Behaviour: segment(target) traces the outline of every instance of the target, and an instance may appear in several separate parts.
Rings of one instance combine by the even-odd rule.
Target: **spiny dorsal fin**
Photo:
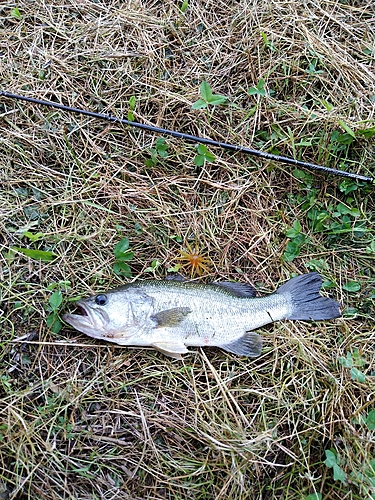
[[[232,282],[226,281],[216,282],[211,283],[211,285],[220,287],[225,289],[229,291],[234,295],[238,297],[246,297],[248,298],[255,297],[256,291],[252,285],[245,283]]]
[[[167,275],[165,279],[168,281],[184,282],[189,281],[189,279],[183,275],[179,273],[174,273],[176,274]]]
[[[176,327],[190,312],[191,314],[191,309],[187,307],[178,307],[170,309],[161,311],[156,313],[150,318],[157,323],[156,328],[167,327]]]
[[[243,356],[256,357],[260,355],[262,350],[262,339],[260,335],[254,332],[246,332],[243,336],[236,340],[228,344],[218,346],[229,352]]]

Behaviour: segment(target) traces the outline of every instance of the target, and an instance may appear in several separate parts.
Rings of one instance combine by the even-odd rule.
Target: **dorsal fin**
[[[167,275],[165,279],[168,281],[184,282],[189,281],[189,279],[183,275],[179,273],[174,273],[176,274]]]
[[[151,316],[151,319],[155,321],[157,324],[156,328],[167,327],[176,327],[191,311],[191,309],[187,307],[177,307],[172,309],[164,310],[160,311]]]
[[[234,295],[238,297],[245,297],[250,298],[256,296],[256,291],[252,285],[245,283],[224,281],[220,282],[213,282],[209,285],[217,286],[225,289],[229,291]]]

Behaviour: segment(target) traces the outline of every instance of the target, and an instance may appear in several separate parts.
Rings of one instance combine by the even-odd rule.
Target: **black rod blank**
[[[237,145],[230,144],[179,132],[158,127],[144,124],[112,116],[72,107],[53,102],[41,100],[11,93],[4,91],[0,91],[0,96],[18,100],[21,100],[70,112],[80,114],[121,124],[182,139],[196,143],[206,144],[211,146],[220,147],[228,150],[242,152],[254,156],[265,159],[303,167],[309,170],[319,171],[328,174],[369,182],[375,182],[372,177],[365,176],[350,172],[334,169],[324,166],[306,162],[292,158],[277,155]]]

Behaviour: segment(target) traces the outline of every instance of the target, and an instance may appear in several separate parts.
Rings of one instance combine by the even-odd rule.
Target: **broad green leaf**
[[[31,242],[34,242],[42,238],[45,235],[41,232],[40,232],[33,234],[33,233],[29,231],[25,231],[27,232],[23,233],[23,236],[28,238]]]
[[[334,476],[333,474],[334,480],[338,480],[342,482],[343,483],[345,483],[347,475],[346,474],[342,468],[337,464],[334,464],[333,467]]]
[[[122,262],[131,260],[134,256],[134,252],[128,252],[130,251],[122,253],[118,258],[117,256],[117,261]]]
[[[371,127],[373,128],[363,129],[358,131],[357,133],[363,136],[368,139],[370,139],[375,136],[375,127]]]
[[[199,100],[194,103],[193,102],[192,109],[200,109],[207,108],[208,105],[207,102],[201,99],[199,99]]]
[[[335,453],[333,451],[329,450],[325,450],[326,459],[324,462],[324,464],[328,467],[332,468],[333,466],[337,464],[337,457]]]
[[[53,313],[47,317],[46,320],[47,325],[53,333],[59,333],[62,327],[63,326],[56,313]]]
[[[208,103],[212,105],[217,105],[225,103],[227,100],[228,99],[224,96],[220,95],[213,95],[209,100],[208,98]]]
[[[305,500],[322,500],[322,494],[320,493],[314,493],[310,494],[306,497],[305,496]]]
[[[368,254],[375,253],[375,240],[372,240],[369,246],[366,247],[366,253]]]
[[[366,365],[367,363],[367,361],[362,357],[360,351],[359,353],[358,349],[355,349],[352,354],[353,360],[354,365],[358,367],[362,367]]]
[[[354,318],[356,317],[358,313],[358,309],[354,307],[347,307],[343,310],[342,315],[345,318]]]
[[[361,284],[356,281],[347,281],[342,287],[345,291],[352,292],[358,292],[361,288]]]
[[[205,157],[206,161],[211,162],[215,161],[215,157],[211,152],[207,151],[205,155]]]
[[[351,377],[354,380],[358,380],[358,382],[363,383],[366,381],[366,375],[357,368],[356,367],[352,367],[350,371]]]
[[[129,108],[133,111],[134,111],[136,104],[136,98],[134,95],[130,97],[129,102]]]
[[[247,92],[248,92],[249,95],[258,95],[265,96],[266,93],[264,89],[261,91],[256,87],[250,87]]]
[[[116,275],[122,275],[126,277],[131,277],[132,275],[131,270],[129,266],[126,262],[116,262],[113,267],[113,269]]]
[[[337,140],[340,144],[349,145],[353,142],[354,138],[351,134],[347,133],[342,134],[338,135]]]
[[[369,430],[375,430],[375,410],[371,410],[368,414],[365,420],[367,426]]]
[[[120,257],[128,250],[129,246],[129,239],[125,237],[116,244],[114,248],[114,254],[116,258],[119,258]]]
[[[209,102],[212,97],[212,93],[210,85],[206,81],[202,81],[201,85],[200,86],[200,92],[202,99],[206,101],[207,102]]]
[[[49,303],[53,311],[57,311],[59,308],[61,304],[63,299],[62,294],[60,290],[57,290],[51,295],[49,299]]]
[[[207,147],[203,144],[198,144],[196,150],[197,148],[198,153],[201,155],[205,155],[207,151]]]
[[[56,256],[57,255],[50,251],[45,251],[34,249],[21,248],[17,247],[12,247],[12,249],[17,251],[35,260],[48,261],[52,261]]]
[[[205,162],[205,156],[203,155],[196,155],[194,159],[194,164],[197,166],[203,166]]]
[[[188,5],[188,0],[184,0],[184,2],[182,4],[180,9],[183,14],[188,8],[189,4]]]
[[[16,18],[17,19],[21,19],[21,14],[18,7],[16,7],[12,9],[10,13],[12,17]]]
[[[339,357],[338,360],[339,362],[343,367],[350,368],[353,366],[353,360],[352,355],[349,351],[346,356],[347,357]]]
[[[264,84],[265,82],[263,78],[261,78],[256,86],[257,87],[250,87],[248,90],[249,95],[257,95],[264,96],[266,95],[266,91],[264,88]]]

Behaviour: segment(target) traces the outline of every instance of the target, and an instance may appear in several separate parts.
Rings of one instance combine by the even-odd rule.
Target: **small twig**
[[[309,170],[314,170],[333,175],[374,183],[374,178],[353,173],[330,168],[325,166],[306,162],[292,158],[277,155],[237,145],[230,144],[179,132],[128,120],[86,110],[72,107],[53,102],[41,100],[34,98],[14,94],[4,91],[0,91],[0,96],[30,102],[36,104],[47,106],[71,112],[105,120],[149,131],[184,139],[190,142],[205,144],[212,146],[219,147],[229,150],[241,152],[261,158],[303,167]]]

